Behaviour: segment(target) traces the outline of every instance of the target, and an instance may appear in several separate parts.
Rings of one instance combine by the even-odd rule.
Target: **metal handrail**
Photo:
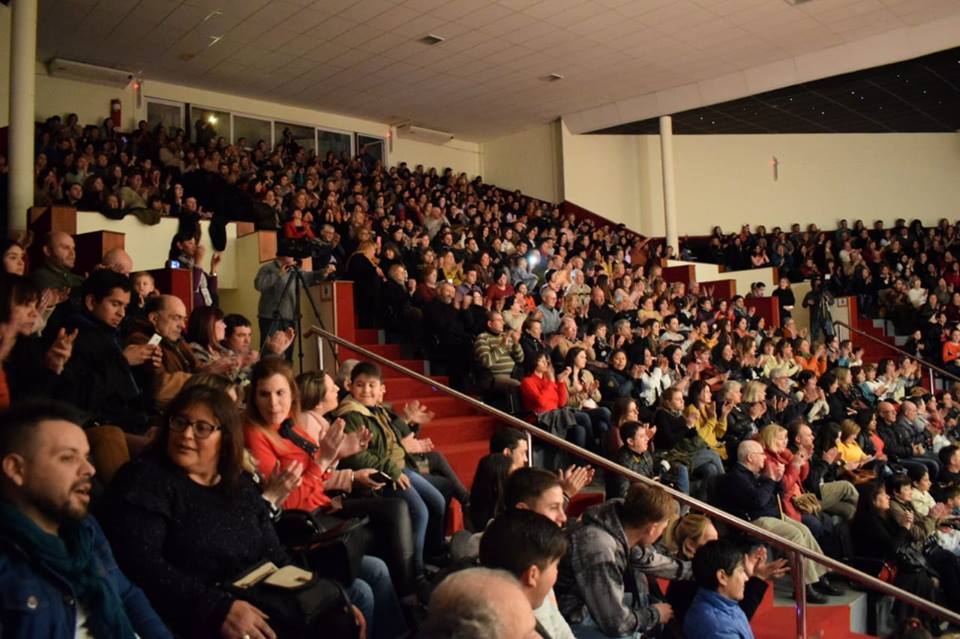
[[[806,638],[805,588],[802,579],[802,557],[812,560],[843,576],[956,625],[960,625],[960,614],[956,613],[853,568],[837,560],[798,545],[791,541],[672,488],[648,478],[603,457],[569,442],[562,438],[428,377],[317,326],[311,326],[307,336],[320,336],[351,351],[428,385],[445,394],[466,402],[475,408],[574,455],[587,460],[597,467],[626,476],[632,481],[663,489],[679,502],[774,546],[793,554],[795,594],[797,598],[797,638]]]
[[[885,347],[904,355],[937,372],[943,376],[951,379],[960,382],[960,377],[943,369],[896,346],[888,343],[860,329],[854,328],[847,323],[839,320],[832,320],[833,327],[841,326],[852,332],[867,338]]]

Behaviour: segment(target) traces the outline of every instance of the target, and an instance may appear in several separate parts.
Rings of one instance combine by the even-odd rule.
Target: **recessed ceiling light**
[[[552,73],[542,78],[545,81],[550,82],[554,82],[562,80],[566,77],[561,74],[556,73]]]
[[[419,41],[424,44],[431,46],[437,45],[445,41],[444,37],[433,34],[429,34],[419,39]]]
[[[786,3],[793,6],[804,4],[813,0],[785,0]]]

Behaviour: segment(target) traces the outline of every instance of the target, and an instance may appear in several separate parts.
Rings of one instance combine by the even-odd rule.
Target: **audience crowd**
[[[960,612],[960,432],[960,386],[934,390],[921,385],[920,360],[960,372],[960,250],[956,225],[840,223],[836,230],[759,228],[684,240],[681,255],[740,269],[778,266],[779,326],[768,325],[741,297],[716,298],[709,285],[664,281],[664,245],[621,228],[563,214],[555,207],[447,170],[384,166],[370,155],[316,157],[286,136],[274,149],[263,142],[229,144],[199,123],[192,138],[142,124],[133,134],[78,123],[73,115],[40,126],[37,141],[37,204],[66,204],[117,218],[132,213],[148,225],[173,215],[180,225],[170,244],[170,266],[193,271],[191,309],[115,248],[88,274],[77,274],[74,238],[56,231],[38,239],[30,260],[23,242],[5,241],[0,286],[0,525],[3,608],[0,626],[12,636],[223,637],[241,639],[300,635],[281,630],[288,611],[263,610],[252,589],[236,586],[255,569],[278,580],[305,567],[337,584],[352,637],[753,637],[749,622],[771,580],[785,576],[787,562],[682,507],[654,482],[672,486],[816,552],[835,557]],[[318,371],[296,375],[289,361],[295,334],[294,267],[312,257],[305,284],[332,277],[353,280],[358,324],[382,329],[412,357],[425,358],[458,387],[653,481],[636,483],[580,465],[575,455],[528,444],[521,432],[505,428],[494,435],[469,490],[420,428],[434,417],[420,403],[388,404],[382,370],[370,362],[345,362],[336,380]],[[219,307],[217,270],[229,220],[245,220],[280,234],[278,255],[258,271],[260,349],[252,345],[253,320]],[[865,362],[863,349],[834,335],[829,309],[837,296],[856,296],[862,313],[891,320],[912,356]],[[804,563],[806,601],[821,604],[844,591],[844,582],[812,560]],[[580,492],[605,489],[607,499],[568,521],[567,506]],[[289,532],[305,521],[325,535],[326,544],[295,542]],[[453,499],[463,507],[468,530],[446,537]],[[939,634],[943,626],[903,606],[896,614]],[[198,222],[207,217],[215,254],[205,264]],[[808,279],[812,290],[797,301],[790,283]],[[796,313],[809,313],[810,329],[796,330]],[[749,295],[768,296],[761,282]]]

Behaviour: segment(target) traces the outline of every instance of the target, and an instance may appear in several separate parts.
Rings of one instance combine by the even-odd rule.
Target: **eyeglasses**
[[[180,417],[174,417],[169,420],[169,428],[175,432],[184,432],[189,427],[193,427],[194,435],[198,439],[205,439],[209,437],[216,431],[221,430],[221,426],[212,424],[201,420],[192,422],[186,418]]]

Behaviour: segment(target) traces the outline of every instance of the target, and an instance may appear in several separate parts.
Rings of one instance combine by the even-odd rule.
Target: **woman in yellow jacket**
[[[727,418],[733,407],[732,403],[726,402],[720,407],[719,412],[716,404],[712,399],[712,393],[708,384],[700,379],[690,383],[686,408],[684,414],[687,419],[687,424],[695,427],[703,440],[723,459],[727,459],[727,453],[725,444],[723,440],[727,427]]]

